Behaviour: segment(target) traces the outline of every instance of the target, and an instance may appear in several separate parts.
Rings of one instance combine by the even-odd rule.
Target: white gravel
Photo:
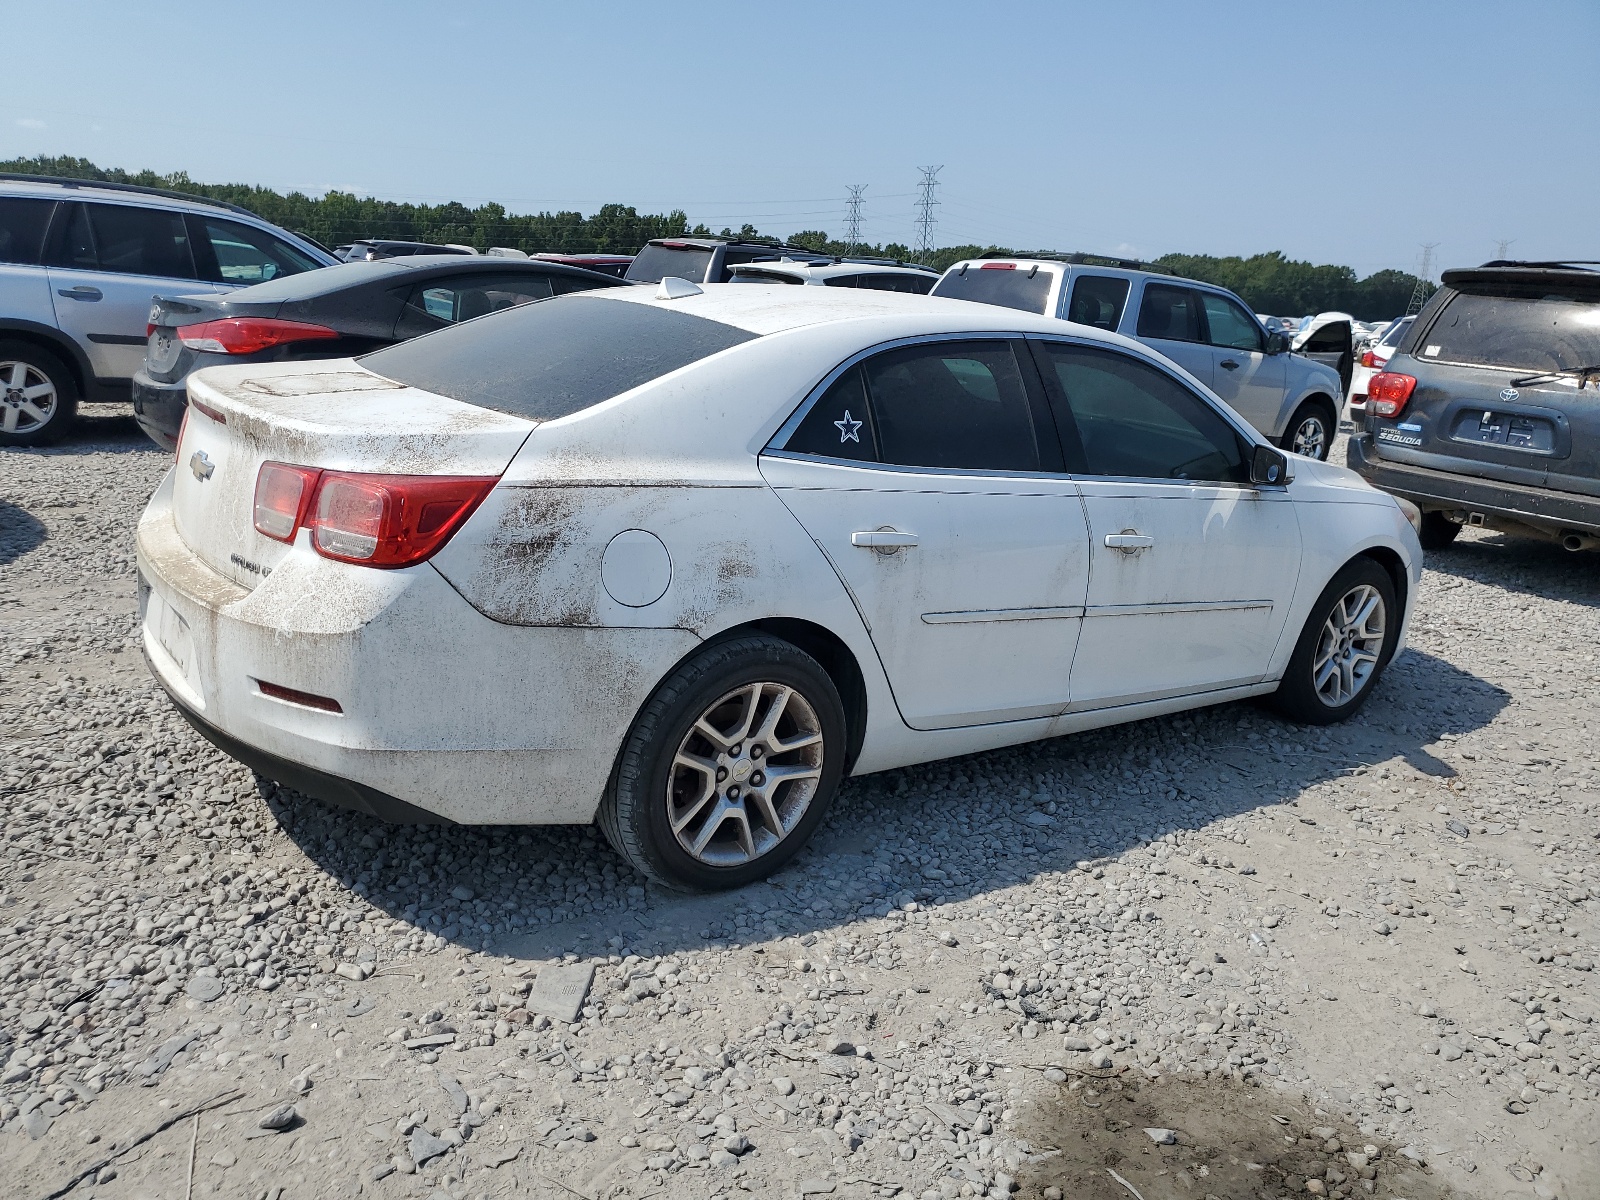
[[[1409,650],[1358,721],[1327,731],[1302,730],[1242,704],[852,781],[813,846],[775,880],[726,897],[684,897],[647,888],[589,831],[386,827],[263,783],[191,732],[146,675],[135,640],[132,528],[168,457],[143,443],[125,410],[93,409],[68,447],[0,457],[0,1150],[11,1194],[44,1196],[103,1159],[72,1196],[183,1196],[195,1140],[194,1192],[246,1196],[723,1196],[739,1190],[784,1194],[1005,1196],[1049,1151],[1028,1141],[1030,1121],[1085,1070],[1245,1079],[1282,1092],[1282,1110],[1409,1152],[1461,1195],[1590,1197],[1600,1172],[1600,1009],[1594,979],[1600,887],[1595,733],[1600,613],[1594,557],[1472,531],[1429,565]],[[595,973],[575,1022],[557,1020],[564,965]],[[230,1089],[244,1095],[134,1147],[136,1137]],[[1331,1195],[1368,1194],[1347,1166],[1348,1182],[1319,1182]]]

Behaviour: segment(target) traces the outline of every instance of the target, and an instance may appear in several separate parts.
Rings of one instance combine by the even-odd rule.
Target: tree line
[[[247,184],[204,184],[186,174],[101,168],[86,159],[69,156],[41,156],[0,161],[0,171],[59,176],[170,189],[236,204],[275,224],[331,247],[369,237],[469,245],[480,251],[503,246],[528,252],[632,254],[652,238],[679,236],[735,236],[778,243],[751,225],[714,232],[702,223],[691,226],[684,211],[640,214],[633,205],[607,204],[588,217],[577,211],[512,214],[496,202],[470,207],[458,202],[434,204],[389,201],[332,190],[320,198]],[[1171,273],[1223,286],[1239,294],[1256,312],[1291,316],[1324,311],[1345,311],[1366,321],[1403,314],[1416,286],[1414,275],[1387,269],[1360,279],[1351,267],[1297,261],[1275,251],[1249,257],[1167,254],[1153,264]],[[914,252],[903,244],[848,245],[819,230],[805,230],[781,240],[822,253],[871,255],[910,262]],[[937,269],[987,253],[1029,253],[999,246],[963,245],[937,248],[922,259]]]

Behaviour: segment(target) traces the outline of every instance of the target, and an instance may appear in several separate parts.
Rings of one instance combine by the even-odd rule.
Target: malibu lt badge
[[[199,450],[192,455],[189,461],[189,468],[197,481],[204,482],[210,479],[214,473],[215,465],[203,450]]]

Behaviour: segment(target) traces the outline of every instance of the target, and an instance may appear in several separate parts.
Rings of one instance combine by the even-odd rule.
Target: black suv
[[[1477,268],[1445,271],[1441,286],[1416,319],[1382,373],[1370,380],[1363,430],[1349,441],[1348,464],[1375,486],[1415,503],[1423,512],[1421,542],[1427,549],[1443,549],[1467,523],[1558,541],[1570,550],[1600,549],[1600,275],[1599,264],[1494,261]]]

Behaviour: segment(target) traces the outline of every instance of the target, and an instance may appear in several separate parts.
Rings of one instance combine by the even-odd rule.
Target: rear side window
[[[1033,267],[1019,268],[1009,265],[988,264],[967,267],[964,271],[948,273],[939,280],[933,291],[934,295],[1002,306],[1044,315],[1055,276],[1052,272]]]
[[[317,268],[323,265],[280,239],[262,230],[236,222],[205,216],[202,223],[219,271],[218,277],[222,282],[246,285],[255,284]]]
[[[373,352],[359,360],[366,369],[391,380],[471,404],[535,420],[547,420],[569,415],[758,336],[727,324],[652,305],[603,299],[580,294],[524,305]]]
[[[1412,350],[1413,356],[1425,360],[1542,371],[1566,371],[1600,364],[1600,291],[1551,287],[1531,287],[1482,292],[1461,292],[1451,298]]]
[[[1087,275],[1080,275],[1073,282],[1067,320],[1115,332],[1120,323],[1130,289],[1130,281],[1122,278]]]
[[[1144,287],[1136,333],[1137,337],[1192,342],[1202,342],[1199,296],[1191,289],[1162,284],[1149,283]]]
[[[43,199],[0,197],[0,262],[27,264],[39,264],[45,233],[55,206],[55,201]]]
[[[698,283],[704,282],[714,254],[710,249],[686,245],[674,246],[651,243],[643,248],[628,267],[625,278],[629,280],[657,283],[664,277],[674,276]]]
[[[407,303],[409,310],[443,323],[457,323],[533,301],[550,298],[554,294],[549,275],[529,273],[503,276],[474,273],[466,276],[433,280],[414,289]]]
[[[790,452],[859,461],[878,461],[876,435],[859,365],[843,374],[813,406],[783,447]]]
[[[109,272],[182,279],[197,278],[186,224],[181,213],[126,205],[84,204],[89,224],[92,229],[98,269]]]
[[[1047,342],[1040,347],[1064,398],[1081,446],[1084,473],[1092,476],[1243,483],[1249,481],[1243,441],[1219,414],[1187,388],[1156,368],[1118,352]]]

